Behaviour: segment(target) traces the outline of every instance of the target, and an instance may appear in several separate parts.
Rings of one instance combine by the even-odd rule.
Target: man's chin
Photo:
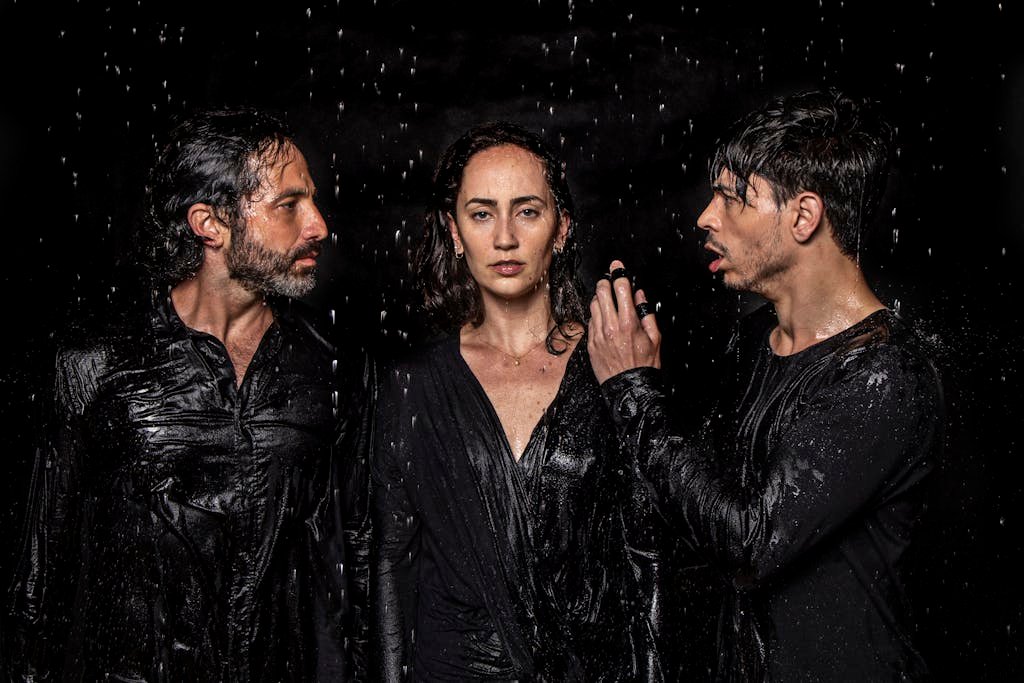
[[[242,285],[248,290],[254,293],[271,296],[281,296],[291,298],[300,298],[307,295],[315,288],[316,278],[314,270],[310,268],[309,272],[302,274],[291,274],[264,279],[246,278],[238,278]]]
[[[292,298],[300,298],[309,294],[316,287],[316,280],[315,269],[310,269],[308,272],[300,276],[291,275],[284,281],[276,282],[273,293]]]
[[[734,274],[727,272],[723,272],[721,275],[721,279],[723,286],[727,289],[735,291],[743,291],[745,288],[745,283],[737,279]]]

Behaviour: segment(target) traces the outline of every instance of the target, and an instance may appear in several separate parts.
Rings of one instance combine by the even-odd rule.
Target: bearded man
[[[315,284],[316,260],[328,231],[314,200],[316,189],[305,159],[280,120],[251,110],[200,112],[177,125],[152,170],[147,196],[147,252],[157,286],[149,310],[126,324],[63,346],[57,357],[52,419],[36,458],[23,555],[12,588],[6,648],[12,680],[220,681],[345,680],[361,676],[367,551],[365,450],[372,379],[364,354],[334,348],[290,299],[308,293]]]

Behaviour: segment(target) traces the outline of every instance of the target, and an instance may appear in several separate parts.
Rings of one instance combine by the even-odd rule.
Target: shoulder
[[[836,353],[848,363],[873,363],[884,364],[903,363],[916,367],[929,367],[931,363],[925,350],[923,341],[905,321],[890,310],[884,309],[869,316],[845,332],[837,345]]]
[[[899,401],[918,403],[937,407],[941,402],[941,387],[938,374],[928,354],[926,344],[904,320],[891,311],[883,310],[869,317],[851,329],[835,352],[836,371],[839,375],[860,380],[867,389]]]
[[[92,318],[72,322],[56,337],[58,367],[107,367],[145,354],[146,350],[153,348],[154,328],[147,310],[134,307],[103,318]]]
[[[455,360],[459,352],[459,339],[457,334],[433,339],[408,351],[398,354],[382,364],[382,375],[390,375],[397,376],[422,374],[440,366],[448,366]]]
[[[59,399],[80,409],[90,402],[106,379],[122,369],[136,366],[149,349],[153,348],[152,330],[143,315],[121,317],[95,325],[75,325],[58,336],[55,361],[56,389]]]
[[[423,402],[432,402],[439,393],[443,393],[447,378],[458,372],[459,352],[458,335],[433,340],[392,357],[380,364],[379,373],[380,401],[392,410],[413,406],[422,407]]]

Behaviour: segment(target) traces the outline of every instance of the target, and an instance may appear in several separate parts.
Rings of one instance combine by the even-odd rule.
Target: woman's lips
[[[490,265],[489,267],[500,275],[508,277],[516,275],[522,271],[525,267],[525,263],[514,261],[502,261]]]

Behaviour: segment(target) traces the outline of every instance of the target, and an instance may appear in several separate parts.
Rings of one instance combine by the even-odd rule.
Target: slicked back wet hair
[[[286,151],[292,139],[291,133],[282,121],[269,114],[249,109],[213,109],[198,112],[179,122],[172,130],[151,171],[147,185],[144,248],[146,262],[155,284],[174,285],[194,275],[202,264],[203,254],[202,242],[188,225],[187,211],[195,203],[205,203],[212,206],[217,217],[234,230],[242,227],[241,210],[242,202],[258,193],[265,178],[265,171],[276,163]]]
[[[464,259],[457,259],[447,221],[447,214],[457,215],[456,204],[466,165],[475,154],[494,147],[513,145],[531,153],[542,162],[545,178],[553,197],[558,218],[564,213],[571,219],[574,214],[574,206],[563,164],[548,144],[537,135],[517,125],[506,122],[488,122],[471,128],[448,147],[440,160],[434,177],[430,201],[425,219],[424,236],[413,261],[413,273],[423,292],[425,312],[437,329],[450,330],[468,323],[478,326],[484,321],[484,310],[478,285],[472,277]],[[579,258],[577,243],[573,236],[574,230],[570,225],[570,232],[561,251],[553,255],[548,278],[552,313],[558,331],[565,337],[567,324],[583,320],[583,310],[577,273]],[[554,329],[548,339],[547,348],[551,353],[560,353],[565,347],[554,343]]]
[[[853,259],[858,258],[863,231],[869,226],[884,192],[894,140],[894,129],[882,116],[873,102],[849,98],[835,89],[826,91],[809,91],[775,99],[762,108],[738,120],[718,145],[709,167],[712,185],[726,169],[737,178],[735,192],[744,202],[750,177],[755,173],[768,180],[778,207],[805,190],[820,195],[835,240],[844,254]]]

